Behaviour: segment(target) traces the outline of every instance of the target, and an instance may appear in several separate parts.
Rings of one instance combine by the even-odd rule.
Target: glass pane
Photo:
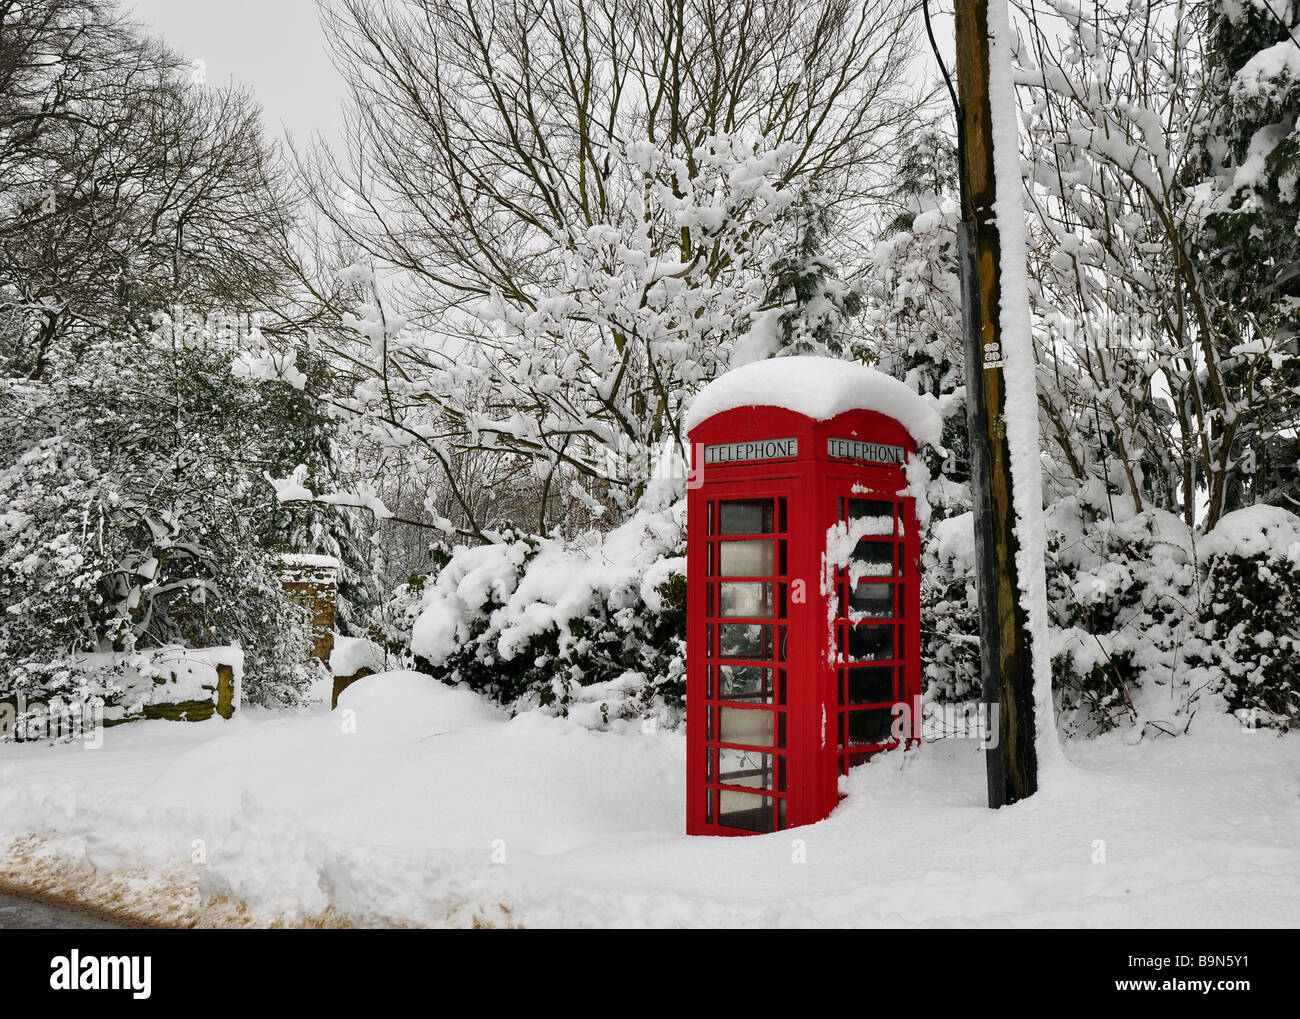
[[[751,534],[764,534],[773,532],[773,502],[770,498],[761,500],[733,500],[720,502],[720,533],[726,535]]]
[[[888,501],[857,499],[849,499],[849,519],[856,522],[866,520],[871,522],[864,533],[875,535],[894,536],[894,502]]]
[[[772,655],[772,627],[759,624],[720,624],[719,629],[719,657],[764,660],[770,660]]]
[[[850,608],[853,612],[875,618],[890,618],[892,614],[894,585],[869,582],[863,582],[854,586],[851,591]]]
[[[850,567],[851,574],[857,576],[890,576],[894,575],[893,558],[893,544],[863,539],[858,542],[854,550]]]
[[[890,626],[864,625],[849,627],[848,656],[849,660],[888,660],[894,658],[894,628]]]
[[[774,713],[768,710],[735,708],[720,708],[720,742],[738,743],[744,745],[770,747],[774,742]]]
[[[770,833],[773,829],[773,800],[769,797],[748,793],[725,790],[719,790],[719,825],[754,832]]]
[[[774,758],[772,754],[755,751],[724,748],[717,750],[718,758],[718,781],[723,784],[744,786],[759,789],[772,790],[774,786]]]
[[[720,547],[721,562],[720,574],[724,576],[771,576],[774,571],[774,550],[772,541],[731,541],[722,543]]]
[[[870,667],[849,669],[849,701],[853,704],[888,702],[892,703],[895,699],[892,668],[886,667]]]
[[[771,617],[773,613],[773,587],[772,583],[754,582],[725,582],[721,584],[720,615],[734,617]]]
[[[850,745],[877,744],[890,742],[892,738],[891,730],[893,717],[891,711],[884,709],[854,711],[849,713],[848,730]]]
[[[894,504],[891,500],[872,500],[860,498],[849,498],[849,516],[853,519],[888,517],[893,518]]]
[[[771,683],[769,670],[754,666],[719,666],[719,700],[752,700],[766,702],[771,702]]]

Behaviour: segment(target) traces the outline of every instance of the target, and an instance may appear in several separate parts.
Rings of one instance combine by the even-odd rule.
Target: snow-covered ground
[[[1296,926],[1300,917],[1300,737],[1243,731],[1232,718],[1199,718],[1190,735],[1132,744],[1116,736],[1072,745],[1060,784],[1017,806],[994,812],[983,806],[984,773],[976,742],[949,740],[881,758],[850,776],[847,798],[831,818],[814,826],[748,838],[687,838],[683,833],[684,737],[665,731],[598,732],[534,712],[511,719],[472,693],[447,688],[412,672],[363,679],[345,692],[337,712],[287,715],[251,712],[201,723],[141,722],[109,730],[99,751],[74,745],[0,745],[0,871],[1,875],[87,895],[111,887],[114,900],[192,922],[200,901],[226,903],[238,922],[336,922],[435,925],[827,925]]]

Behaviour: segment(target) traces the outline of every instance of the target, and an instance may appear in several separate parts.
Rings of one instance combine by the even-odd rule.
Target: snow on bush
[[[1087,493],[1055,502],[1047,514],[1049,534],[1048,583],[1053,659],[1053,681],[1058,723],[1067,734],[1089,735],[1119,726],[1153,727],[1166,732],[1184,732],[1197,710],[1233,710],[1249,724],[1288,726],[1300,716],[1296,676],[1300,674],[1300,518],[1282,509],[1260,506],[1227,514],[1214,530],[1198,539],[1180,519],[1159,510],[1114,519],[1101,509],[1107,500]],[[979,696],[979,630],[972,520],[969,512],[934,522],[923,544],[923,662],[933,697],[954,702]]]
[[[1061,725],[1069,732],[1088,732],[1113,728],[1126,721],[1185,727],[1196,704],[1187,682],[1187,657],[1192,648],[1198,579],[1190,531],[1175,516],[1152,510],[1120,521],[1096,514],[1076,500],[1062,500],[1049,513],[1050,538],[1048,580],[1054,635],[1053,673]],[[1164,697],[1150,697],[1158,688],[1164,691]]]
[[[1202,602],[1199,617],[1204,639],[1191,679],[1220,690],[1228,706],[1249,726],[1272,725],[1285,728],[1300,719],[1300,518],[1281,508],[1256,506],[1226,514],[1199,548],[1207,571],[1208,596]]]
[[[978,598],[975,581],[973,515],[968,511],[934,522],[922,547],[921,579],[922,589],[922,665],[924,678],[940,699],[954,702],[978,698],[980,694]]]
[[[684,501],[639,510],[628,522],[606,534],[592,532],[573,540],[507,534],[492,544],[456,549],[434,579],[407,585],[396,594],[409,621],[408,646],[420,668],[452,684],[461,683],[515,708],[540,707],[596,725],[654,713],[672,725],[679,719],[684,697],[685,614]]]
[[[1049,509],[1048,585],[1054,697],[1059,727],[1065,734],[1087,736],[1118,727],[1184,732],[1198,711],[1234,710],[1251,724],[1287,726],[1300,715],[1294,676],[1300,675],[1300,519],[1284,510],[1260,507],[1227,515],[1215,530],[1199,539],[1176,516],[1157,510],[1111,518],[1104,497],[1086,490],[1079,496],[1057,500]],[[640,513],[607,535],[590,534],[573,541],[509,535],[492,544],[456,550],[436,577],[401,588],[395,601],[406,615],[400,642],[424,670],[452,683],[462,683],[518,710],[539,706],[596,727],[655,711],[674,724],[684,703],[685,616],[684,502]],[[979,627],[972,516],[968,510],[931,522],[922,544],[923,665],[928,697],[951,703],[979,697]],[[943,511],[960,510],[960,494],[939,500]],[[930,494],[952,485],[940,478],[930,484]]]

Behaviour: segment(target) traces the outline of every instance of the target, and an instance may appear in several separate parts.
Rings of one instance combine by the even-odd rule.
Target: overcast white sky
[[[224,83],[232,78],[251,87],[264,109],[268,128],[274,133],[281,124],[302,141],[315,130],[335,139],[340,126],[343,85],[327,54],[314,0],[124,0],[136,19],[149,25],[175,48],[205,63],[209,83]]]

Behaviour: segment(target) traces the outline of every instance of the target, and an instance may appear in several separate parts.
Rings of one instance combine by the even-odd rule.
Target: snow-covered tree
[[[771,280],[765,304],[776,328],[773,337],[782,353],[840,356],[849,359],[865,359],[869,352],[861,341],[858,319],[864,309],[864,287],[861,280],[843,280],[837,241],[855,232],[814,187],[797,201],[785,214],[786,223],[777,228],[788,232],[785,246],[765,269]]]
[[[932,126],[917,135],[900,163],[891,204],[893,213],[875,246],[867,276],[869,342],[871,352],[881,369],[912,380],[919,390],[937,396],[955,391],[963,382],[963,351],[960,284],[957,256],[957,226],[960,219],[956,159],[953,143]]]
[[[1187,522],[1212,526],[1234,502],[1234,493],[1256,467],[1259,435],[1277,428],[1276,339],[1233,308],[1199,249],[1206,215],[1215,205],[1216,183],[1205,180],[1202,141],[1214,121],[1206,7],[1177,0],[1140,5],[1102,2],[1083,12],[1071,3],[1050,0],[1028,9],[1018,75],[1026,97],[1034,222],[1035,304],[1038,321],[1045,433],[1052,436],[1062,482],[1103,485],[1103,501],[1121,499],[1139,511],[1152,506],[1177,509]]]
[[[1300,498],[1300,452],[1294,427],[1300,419],[1300,371],[1296,339],[1300,326],[1300,200],[1297,196],[1300,165],[1300,16],[1295,4],[1281,0],[1212,3],[1208,23],[1211,115],[1200,139],[1205,180],[1198,189],[1204,223],[1197,244],[1221,308],[1241,324],[1248,353],[1267,353],[1268,361],[1255,383],[1266,396],[1266,407],[1243,431],[1238,441],[1253,452],[1254,461],[1231,478],[1227,497],[1228,509],[1258,501],[1295,505]],[[1249,369],[1227,368],[1228,384],[1235,392],[1250,384]]]
[[[40,377],[64,348],[126,328],[144,329],[158,311],[264,312],[269,321],[287,314],[291,275],[283,253],[293,222],[293,206],[275,148],[263,134],[260,109],[246,90],[198,81],[190,61],[128,20],[115,0],[27,0],[0,3],[0,370]]]
[[[265,393],[266,384],[232,376],[229,349],[183,343],[174,333],[99,339],[78,353],[75,365],[60,364],[50,379],[8,379],[0,396],[0,592],[6,612],[0,622],[0,691],[37,688],[44,694],[71,692],[88,680],[74,662],[87,652],[125,653],[171,643],[204,646],[239,643],[246,653],[246,696],[252,701],[291,701],[304,689],[307,621],[281,594],[278,548],[268,539],[274,494],[261,477],[263,471],[283,472],[284,430],[292,427]]]
[[[532,527],[542,532],[570,514],[622,513],[634,503],[664,449],[682,450],[681,409],[697,387],[729,364],[738,342],[749,356],[767,356],[781,346],[779,315],[793,311],[814,332],[828,323],[819,295],[838,289],[828,263],[803,243],[825,226],[810,210],[844,206],[884,191],[885,170],[917,105],[905,68],[914,50],[908,11],[880,0],[631,2],[483,0],[458,5],[435,0],[343,0],[332,7],[325,24],[353,93],[350,116],[351,164],[323,155],[312,171],[313,192],[341,238],[383,284],[349,320],[365,338],[361,344],[338,344],[358,373],[356,390],[339,407],[366,420],[371,438],[422,450],[443,474],[446,499],[433,515],[473,536],[485,532],[476,497],[460,480],[465,457],[495,455],[510,487],[530,476]],[[853,294],[840,290],[840,305],[851,313]]]

